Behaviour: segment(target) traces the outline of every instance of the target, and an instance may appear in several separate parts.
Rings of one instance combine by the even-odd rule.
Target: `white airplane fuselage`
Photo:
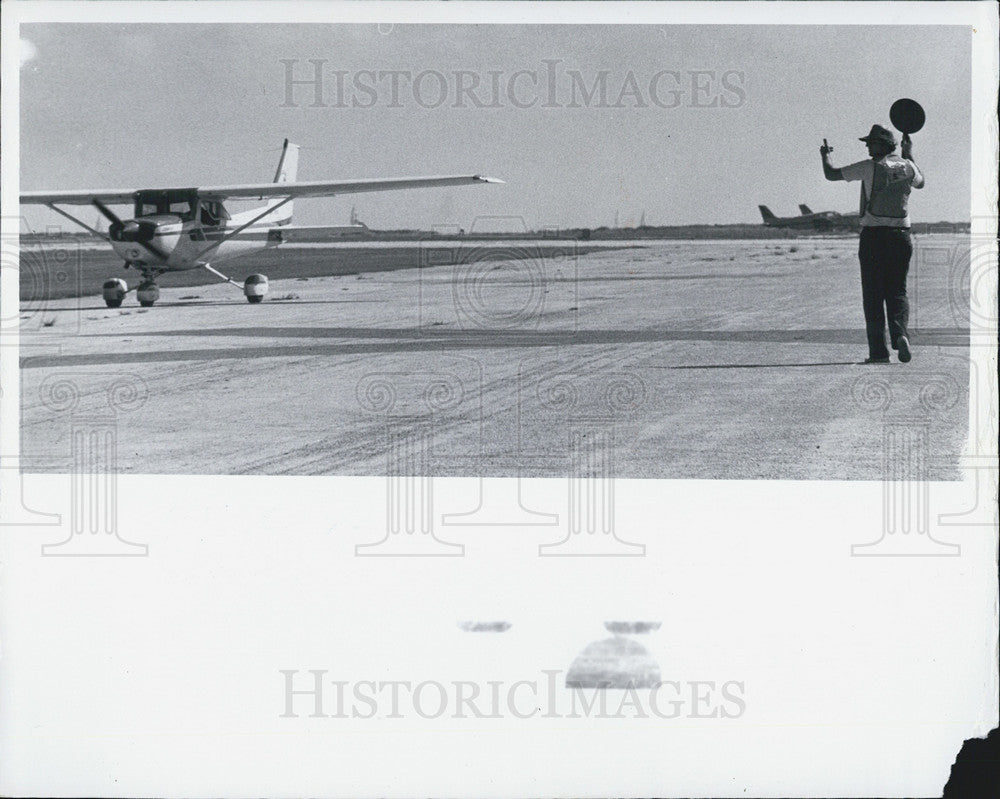
[[[110,243],[117,255],[130,265],[162,272],[183,271],[198,268],[205,264],[276,247],[282,243],[282,237],[273,233],[280,223],[262,220],[231,236],[242,224],[240,217],[257,215],[265,209],[257,209],[226,220],[217,225],[206,225],[198,220],[185,220],[176,214],[152,214],[125,221],[121,227],[113,226],[109,231]],[[144,246],[150,242],[165,258]]]

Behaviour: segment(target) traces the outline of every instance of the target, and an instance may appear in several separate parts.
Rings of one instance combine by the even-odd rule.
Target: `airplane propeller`
[[[128,223],[124,222],[100,200],[96,198],[92,198],[92,203],[98,210],[103,215],[108,219],[111,224],[109,231],[110,236],[112,228],[117,227],[120,234],[127,230],[129,224],[136,226],[128,232],[133,233],[137,232],[140,228],[139,223],[132,221]],[[167,260],[170,256],[154,243],[133,238],[131,240],[147,249],[153,254],[159,258]]]
[[[119,217],[113,212],[102,202],[96,198],[92,198],[92,203],[99,211],[103,215],[114,225],[123,225],[123,224]]]

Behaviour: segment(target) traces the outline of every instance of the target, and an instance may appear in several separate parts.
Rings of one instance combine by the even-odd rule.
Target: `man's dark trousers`
[[[863,303],[870,358],[887,358],[889,354],[885,338],[886,316],[892,345],[895,350],[900,335],[909,335],[907,330],[909,307],[906,291],[906,279],[913,248],[911,234],[909,228],[875,227],[863,227],[860,235],[859,256],[861,271]]]

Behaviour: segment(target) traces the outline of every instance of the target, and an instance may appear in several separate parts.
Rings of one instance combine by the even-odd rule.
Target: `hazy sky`
[[[817,151],[825,136],[833,146],[835,166],[866,158],[861,137],[875,121],[888,125],[888,107],[898,97],[913,97],[926,108],[928,124],[914,139],[928,186],[910,200],[914,221],[968,220],[970,211],[970,29],[966,27],[565,26],[187,25],[52,25],[22,25],[21,154],[21,190],[148,187],[270,181],[284,136],[302,145],[299,178],[303,180],[478,173],[504,178],[508,185],[390,193],[296,202],[296,223],[344,223],[353,204],[362,220],[375,227],[517,227],[488,217],[522,217],[526,226],[589,226],[636,223],[644,209],[648,224],[759,222],[758,203],[781,215],[795,214],[800,202],[819,210],[854,211],[858,186],[824,181]],[[305,81],[315,75],[312,60],[321,60],[322,107],[316,107],[315,85],[292,86],[290,108],[286,76]],[[24,207],[21,211],[35,227],[60,219],[44,209]]]

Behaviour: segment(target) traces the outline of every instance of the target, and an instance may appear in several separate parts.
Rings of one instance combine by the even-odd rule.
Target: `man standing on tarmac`
[[[859,140],[866,143],[870,158],[838,169],[831,166],[829,154],[832,149],[825,141],[820,150],[824,174],[827,180],[862,181],[860,206],[861,230],[859,248],[864,316],[866,321],[869,356],[864,363],[889,363],[889,355],[885,335],[887,317],[892,348],[898,351],[899,362],[908,363],[912,358],[907,328],[909,307],[906,291],[906,279],[913,248],[908,211],[908,197],[912,188],[924,187],[924,178],[914,162],[910,137],[904,133],[901,148],[901,157],[894,154],[897,144],[893,132],[879,125],[873,125],[869,134]]]

